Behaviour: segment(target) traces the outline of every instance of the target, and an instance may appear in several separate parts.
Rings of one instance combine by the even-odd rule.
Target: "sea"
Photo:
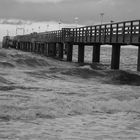
[[[101,46],[101,60],[100,64],[96,63],[92,63],[92,46],[85,46],[85,64],[77,64],[77,46],[74,46],[73,57],[73,62],[65,62],[66,55],[62,61],[57,59],[48,57],[41,55],[28,52],[24,52],[17,50],[0,48],[0,140],[140,140],[140,74],[137,70],[137,58],[138,48],[134,46],[122,46],[121,51],[120,66],[120,70],[110,70],[111,58],[111,46]]]

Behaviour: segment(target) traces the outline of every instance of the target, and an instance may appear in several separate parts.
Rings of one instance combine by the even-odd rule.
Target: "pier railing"
[[[41,33],[34,33],[27,35],[20,36],[16,37],[19,38],[23,40],[30,40],[34,38],[39,41],[54,42],[64,42],[83,43],[98,43],[105,44],[105,43],[109,44],[113,43],[128,44],[136,44],[140,43],[140,20],[136,20],[132,21],[129,21],[114,23],[105,24],[92,26],[88,26],[77,28],[62,28],[62,30],[53,31]]]

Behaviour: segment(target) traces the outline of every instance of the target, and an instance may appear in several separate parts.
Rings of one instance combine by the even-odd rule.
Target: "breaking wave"
[[[121,124],[121,117],[125,115],[129,122],[128,114],[134,114],[135,119],[139,119],[140,109],[140,74],[137,72],[118,70],[114,71],[109,69],[106,65],[96,63],[92,64],[87,63],[82,65],[75,63],[70,63],[49,58],[35,54],[27,53],[19,51],[13,50],[9,50],[1,49],[0,56],[0,122],[18,121],[25,122],[33,122],[39,126],[37,119],[45,121],[47,120],[51,121],[54,126],[53,121],[56,122],[60,118],[64,118],[69,120],[69,118],[73,119],[73,117],[79,117],[78,120],[82,121],[81,117],[85,117],[84,120],[89,120],[84,116],[88,115],[96,118],[95,121],[97,123],[101,121],[103,115],[107,116],[104,121],[105,123],[107,119],[115,124],[114,119],[118,119],[116,126]],[[112,117],[116,116],[113,114],[118,114],[119,117],[109,119],[110,115]],[[57,122],[61,124],[58,125],[63,125],[63,123]],[[81,123],[79,126],[84,127]],[[103,127],[101,123],[99,127]],[[65,130],[68,128],[63,126]],[[72,121],[75,123],[75,120]]]

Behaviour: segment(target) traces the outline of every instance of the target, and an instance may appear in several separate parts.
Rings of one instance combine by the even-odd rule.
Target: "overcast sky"
[[[30,25],[33,23],[40,23],[45,24],[48,22],[53,22],[54,25],[59,23],[60,18],[63,23],[68,24],[73,24],[75,21],[75,17],[78,17],[78,23],[82,25],[91,25],[99,23],[101,19],[100,17],[100,13],[104,13],[103,22],[109,22],[112,20],[117,22],[118,21],[140,19],[140,0],[0,0],[0,30],[7,30],[3,28],[5,27],[5,26],[9,28],[10,26],[8,25],[11,25],[11,29],[14,25],[18,24],[22,24],[22,23]],[[41,26],[43,25],[38,25]]]

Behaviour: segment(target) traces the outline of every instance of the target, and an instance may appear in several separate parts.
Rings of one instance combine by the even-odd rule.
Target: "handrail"
[[[47,41],[54,42],[52,41],[67,42],[111,42],[109,43],[113,42],[113,38],[115,35],[115,39],[117,43],[119,41],[119,37],[120,35],[122,39],[122,43],[125,43],[125,39],[128,34],[130,37],[130,41],[132,41],[134,35],[138,35],[138,33],[140,38],[140,20],[132,20],[130,21],[119,22],[113,23],[102,24],[91,26],[87,26],[75,28],[62,28],[62,30],[58,30],[46,32],[36,33],[27,34],[27,35],[16,36],[16,38],[26,39],[27,40],[31,38],[36,38],[43,39]]]

